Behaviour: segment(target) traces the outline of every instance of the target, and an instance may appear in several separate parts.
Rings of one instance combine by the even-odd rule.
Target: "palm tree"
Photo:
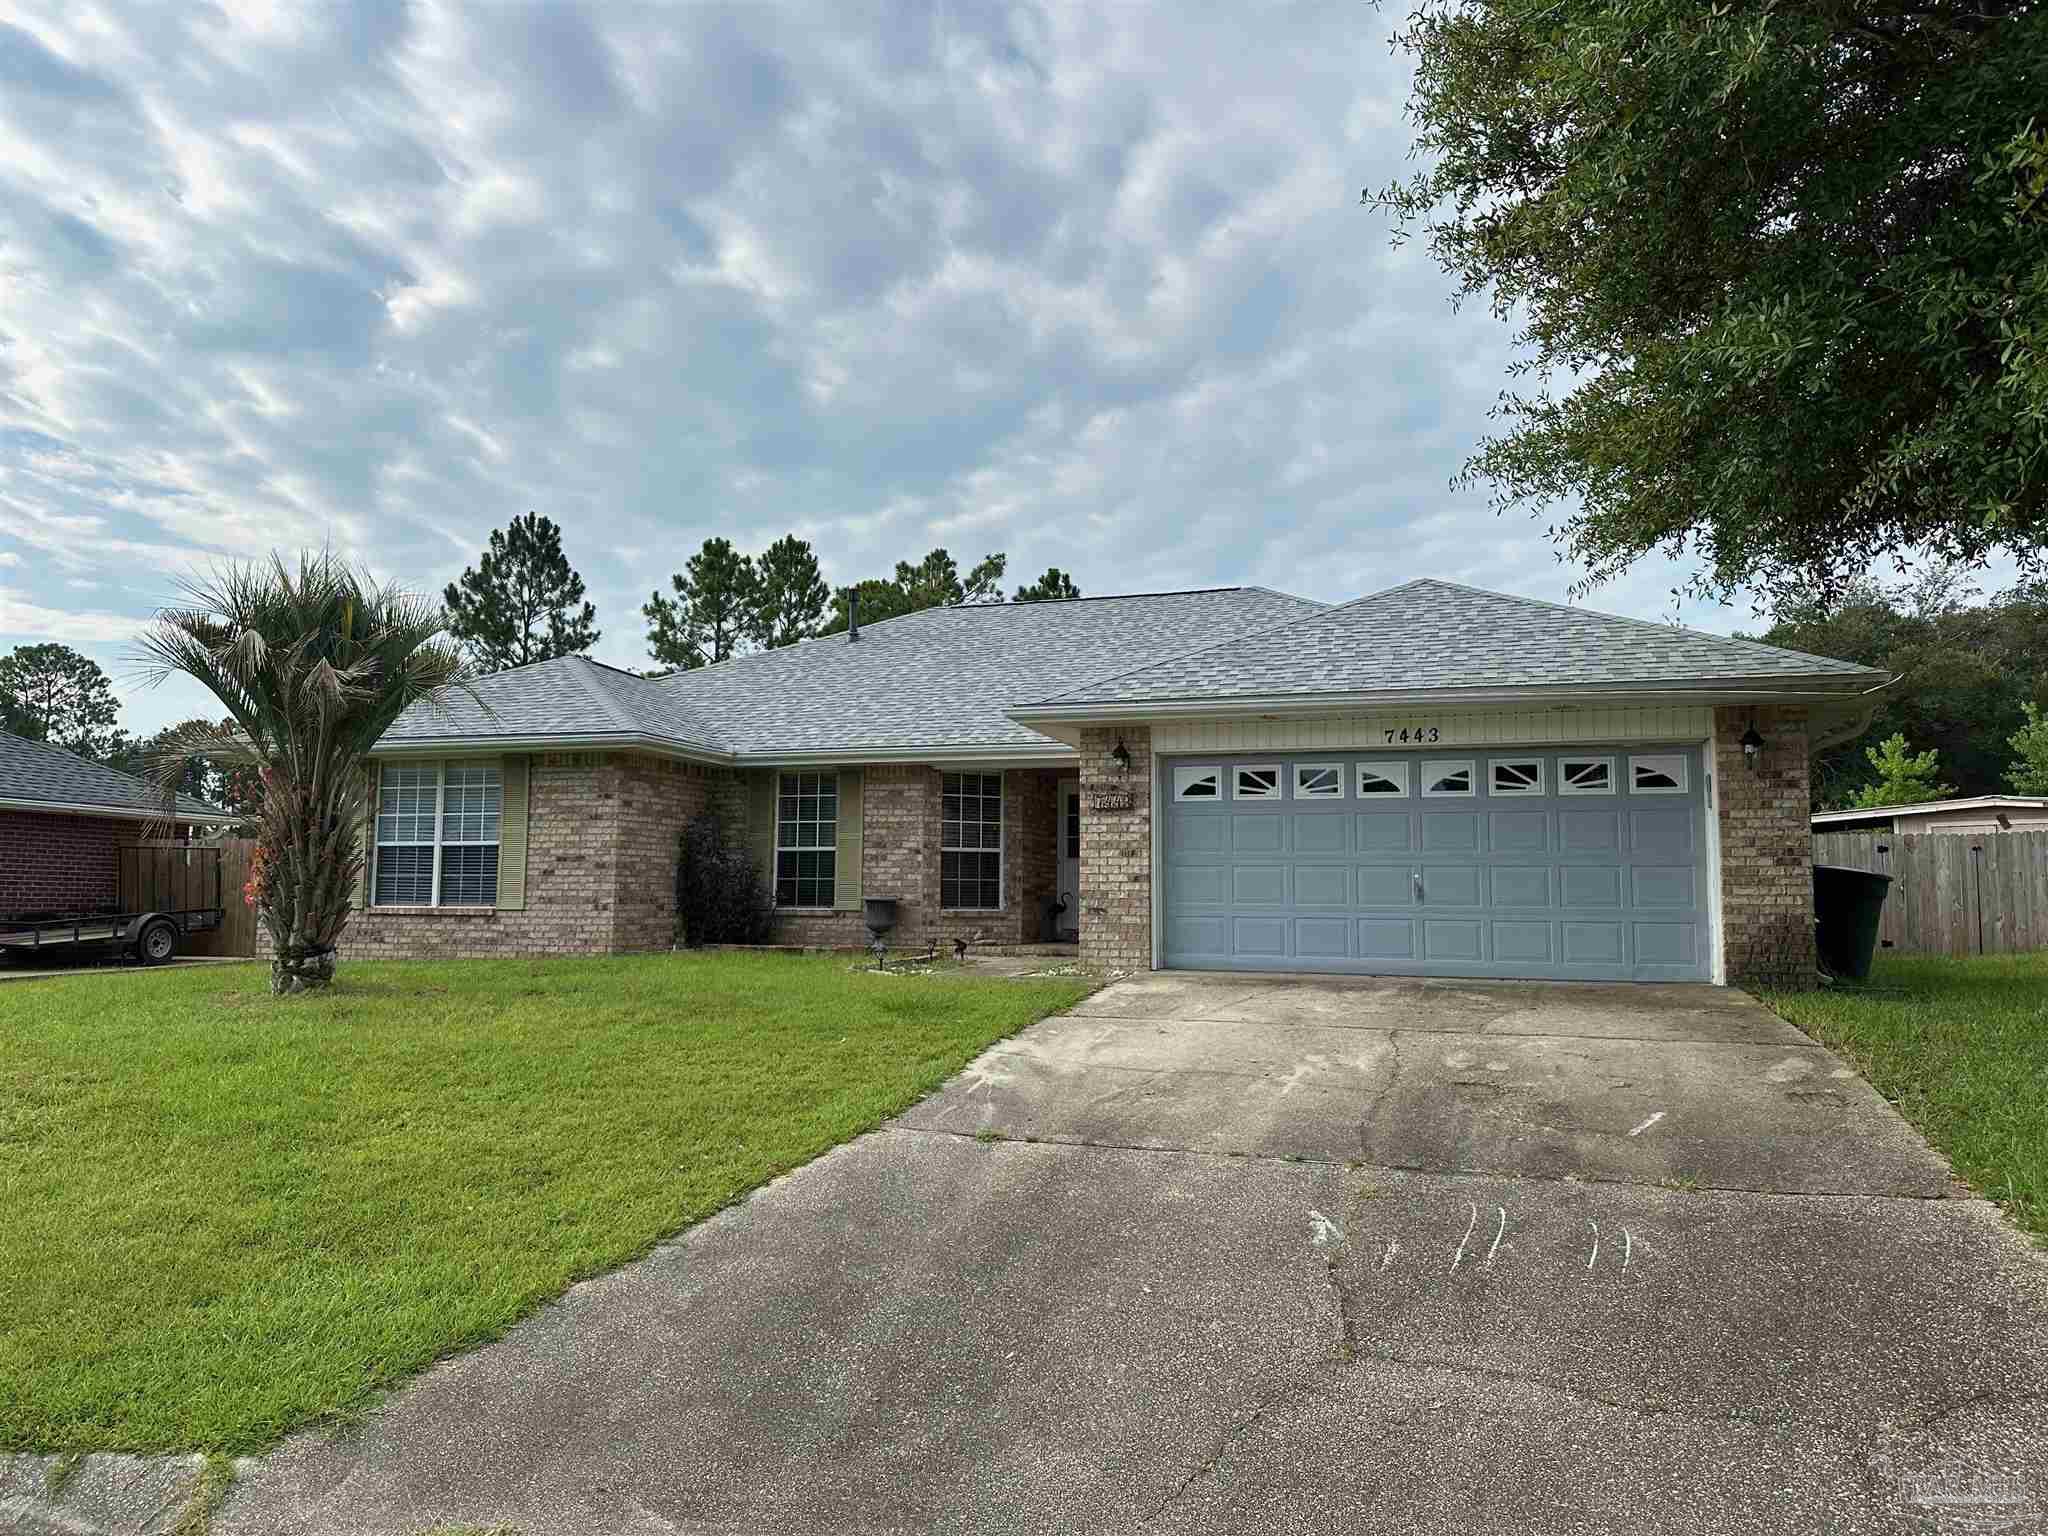
[[[188,753],[255,766],[264,787],[254,818],[257,852],[252,892],[272,944],[272,991],[296,993],[330,984],[364,856],[362,834],[367,806],[367,753],[403,709],[467,687],[468,673],[455,648],[439,639],[446,632],[445,613],[430,598],[376,582],[326,551],[301,553],[295,570],[275,553],[267,564],[229,565],[181,583],[190,606],[164,608],[140,642],[151,682],[182,673],[209,688],[228,711],[224,724],[193,722],[161,743],[161,770],[172,775]]]

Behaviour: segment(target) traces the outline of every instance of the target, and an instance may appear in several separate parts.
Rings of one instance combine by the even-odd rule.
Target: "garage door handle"
[[[1417,904],[1424,903],[1424,888],[1420,869],[1416,868],[1412,872],[1414,895]]]

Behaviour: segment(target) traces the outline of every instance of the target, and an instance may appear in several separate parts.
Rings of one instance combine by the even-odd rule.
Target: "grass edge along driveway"
[[[1767,998],[1776,1011],[1810,1036],[1845,1056],[1952,1163],[1956,1172],[2038,1240],[2048,1238],[2048,953],[1956,957],[1879,954],[1869,983]]]
[[[862,974],[845,957],[721,954],[347,965],[332,995],[272,1000],[259,966],[10,983],[0,1001],[0,1297],[0,1451],[256,1451],[304,1424],[347,1415],[434,1360],[493,1338],[580,1279],[614,1269],[777,1176],[899,1113],[993,1042],[1085,996],[1094,981]]]

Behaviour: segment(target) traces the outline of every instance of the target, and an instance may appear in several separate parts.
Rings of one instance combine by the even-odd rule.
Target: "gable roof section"
[[[469,692],[455,690],[442,702],[417,704],[406,710],[379,741],[379,749],[465,744],[481,747],[504,744],[617,745],[657,746],[722,758],[728,750],[715,730],[654,681],[576,656],[530,664],[477,679]]]
[[[936,608],[863,626],[857,643],[841,633],[660,678],[643,678],[579,658],[563,658],[483,678],[473,699],[459,694],[439,708],[416,706],[402,715],[379,743],[379,750],[618,745],[656,748],[714,760],[975,752],[1067,755],[1067,749],[1005,715],[1008,705],[1104,672],[1117,671],[1322,611],[1324,605],[1256,586],[1186,592]]]
[[[1822,691],[1855,691],[1888,681],[1888,674],[1849,663],[1730,638],[1423,578],[1245,636],[1144,665],[1051,695],[1015,712],[1025,717],[1057,718],[1059,708],[1305,696],[1409,695],[1466,690],[1608,690],[1631,685],[1673,689],[1735,685],[1808,684]]]
[[[0,805],[12,809],[101,810],[130,820],[166,815],[165,797],[146,781],[52,745],[0,732]],[[180,819],[219,821],[228,819],[224,812],[195,798],[179,795],[170,804]]]

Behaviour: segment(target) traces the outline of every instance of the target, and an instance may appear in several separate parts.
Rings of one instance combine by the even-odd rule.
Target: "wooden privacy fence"
[[[178,909],[210,905],[215,898],[211,862],[186,857],[185,845],[173,842],[146,842],[137,846],[149,857],[124,856],[120,862],[118,901],[121,911],[139,911],[152,908]],[[256,915],[242,898],[255,846],[254,839],[230,838],[206,846],[220,849],[220,897],[223,913],[220,929],[188,936],[183,952],[202,956],[245,957],[256,954]]]
[[[1814,862],[1874,871],[1892,875],[1880,926],[1879,947],[1899,952],[1962,955],[2048,949],[2048,830],[1980,834],[1847,832],[1814,835]]]

